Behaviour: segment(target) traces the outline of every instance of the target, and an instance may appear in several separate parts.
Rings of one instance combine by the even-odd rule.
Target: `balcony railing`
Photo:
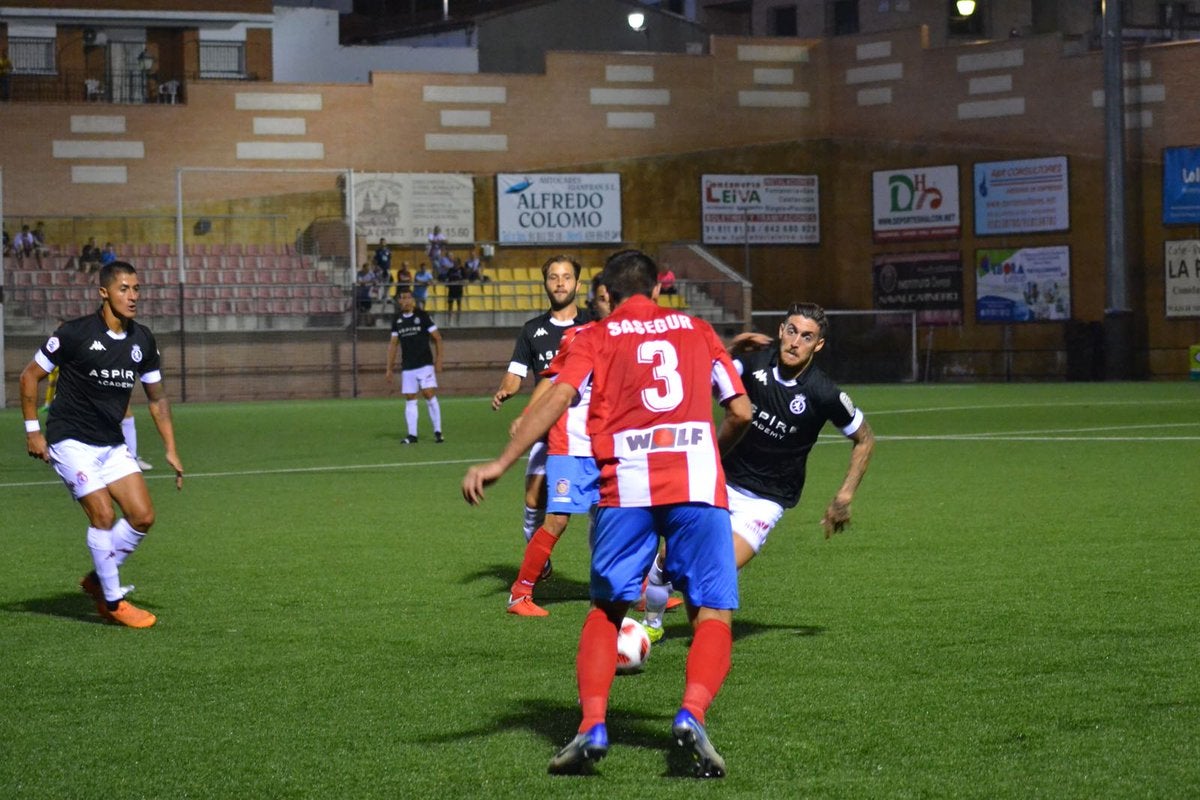
[[[11,74],[9,88],[10,100],[14,102],[49,103],[83,103],[88,102],[130,104],[173,104],[186,102],[189,82],[213,78],[208,75],[178,73],[131,71],[86,71],[78,70],[49,75]],[[221,76],[220,80],[257,80],[257,75],[249,74],[241,76],[231,75]]]

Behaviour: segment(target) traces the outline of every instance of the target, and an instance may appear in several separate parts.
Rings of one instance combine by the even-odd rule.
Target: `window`
[[[10,38],[8,42],[9,56],[13,64],[13,73],[18,74],[43,75],[53,75],[57,73],[55,58],[55,40],[50,38]]]
[[[834,0],[831,5],[831,34],[835,36],[857,34],[860,28],[859,23],[858,4],[857,0]]]
[[[773,6],[770,10],[771,28],[770,26],[771,36],[792,37],[797,36],[798,32],[797,10],[795,5]]]
[[[245,77],[245,50],[244,43],[238,42],[202,42],[200,46],[200,77],[205,78],[234,79],[241,79]]]

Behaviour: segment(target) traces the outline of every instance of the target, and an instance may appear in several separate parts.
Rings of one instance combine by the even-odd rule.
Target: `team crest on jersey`
[[[805,412],[807,405],[807,400],[805,394],[796,394],[789,403],[789,410],[796,415],[800,415]]]
[[[131,350],[131,356],[132,360],[136,363],[140,363],[142,359],[143,355],[139,345],[134,345]]]
[[[51,336],[48,340],[45,346],[48,353],[53,353],[59,349],[60,341],[57,336]]]
[[[850,397],[845,392],[839,393],[839,399],[846,411],[852,416],[856,414],[856,409],[854,404]]]
[[[555,486],[555,493],[560,496],[564,496],[570,493],[570,481],[562,477],[561,479],[557,480]]]

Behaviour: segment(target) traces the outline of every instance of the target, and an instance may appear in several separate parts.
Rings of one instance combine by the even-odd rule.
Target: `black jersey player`
[[[88,517],[87,542],[95,568],[79,582],[104,618],[130,627],[145,628],[155,624],[156,616],[125,601],[128,588],[121,585],[117,568],[134,552],[155,520],[155,511],[138,463],[124,442],[121,426],[135,384],[141,383],[149,401],[150,412],[165,445],[166,459],[176,473],[176,488],[182,488],[183,467],[177,454],[170,408],[163,386],[158,348],[151,330],[135,321],[140,288],[133,265],[117,260],[101,267],[99,274],[100,307],[96,313],[63,323],[41,347],[20,376],[20,398],[25,421],[27,454],[50,463]],[[37,416],[38,383],[57,367],[59,371],[56,394],[49,408],[46,431],[42,433]],[[123,512],[118,521],[114,505]]]

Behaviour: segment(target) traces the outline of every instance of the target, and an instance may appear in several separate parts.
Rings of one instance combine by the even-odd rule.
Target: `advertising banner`
[[[354,197],[357,233],[373,243],[381,238],[396,244],[425,244],[434,227],[438,226],[451,244],[475,242],[474,215],[474,189],[472,177],[466,175],[429,173],[356,173],[354,177]]]
[[[1200,317],[1200,240],[1179,240],[1164,242],[1165,260],[1165,314],[1167,318],[1190,317]]]
[[[875,240],[879,242],[950,238],[957,238],[961,233],[961,223],[959,189],[959,170],[957,165],[874,172],[872,178],[873,228]]]
[[[1193,224],[1200,223],[1200,147],[1164,148],[1163,155],[1163,224]]]
[[[961,324],[963,320],[963,275],[961,254],[957,252],[935,252],[880,255],[874,257],[873,277],[874,308],[880,310],[916,310],[918,325],[946,325]]]
[[[621,188],[620,173],[582,174],[530,174],[497,174],[497,211],[500,243],[515,245],[617,243],[622,241]]]
[[[1004,323],[1067,320],[1071,317],[1070,296],[1070,253],[1067,245],[1017,249],[992,249],[976,251],[976,321],[982,323],[995,322]]]
[[[702,240],[704,244],[816,244],[820,242],[819,184],[817,175],[703,175],[701,181]]]
[[[978,163],[974,165],[973,183],[974,201],[974,228],[976,235],[991,235],[1068,230],[1070,226],[1068,165],[1066,156],[1035,159]]]

